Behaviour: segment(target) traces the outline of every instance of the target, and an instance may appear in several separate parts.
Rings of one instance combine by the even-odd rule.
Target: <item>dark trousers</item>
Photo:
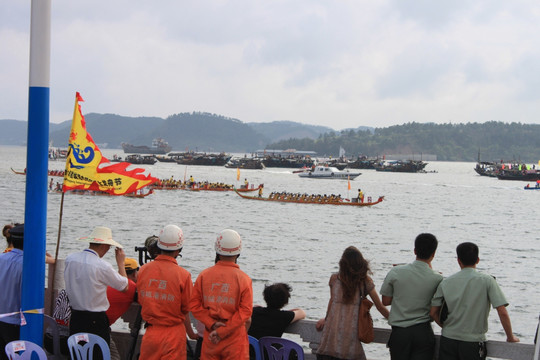
[[[69,331],[70,335],[82,332],[95,334],[101,337],[110,345],[110,330],[108,317],[107,317],[105,312],[100,312],[80,311],[72,309]],[[102,353],[98,352],[95,357],[95,359],[101,359],[100,354]]]
[[[485,342],[469,342],[451,339],[441,336],[440,341],[439,356],[439,360],[485,360],[487,355]]]
[[[5,352],[5,347],[9,342],[21,339],[20,338],[20,325],[10,324],[11,323],[0,322],[0,360],[9,360]]]
[[[390,350],[391,358],[393,360],[432,360],[433,358],[435,345],[435,338],[430,322],[414,325],[406,328],[402,327],[393,326],[391,334],[387,345]]]

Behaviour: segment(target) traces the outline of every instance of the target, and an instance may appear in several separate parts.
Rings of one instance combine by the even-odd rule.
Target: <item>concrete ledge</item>
[[[494,359],[528,360],[540,360],[538,357],[534,359],[535,345],[531,344],[517,343],[510,343],[498,341],[487,341],[487,349],[489,358]],[[304,347],[306,350],[306,359],[315,359],[313,351],[317,349],[320,342],[321,333],[316,330],[315,326],[316,322],[312,320],[302,320],[293,324],[286,329],[286,333],[298,336],[304,343]],[[131,339],[129,331],[113,331],[113,337],[115,340],[120,353],[125,358]],[[374,343],[363,346],[368,349],[372,346],[385,346],[389,338],[391,330],[382,328],[375,328],[375,338]],[[134,321],[134,315],[140,305],[134,303],[129,311],[122,317],[126,322]],[[142,335],[139,335],[138,343],[136,353],[137,355]],[[436,334],[437,346],[438,346],[440,336]],[[193,341],[192,346],[195,350],[195,342]],[[387,351],[387,355],[386,359],[390,359]],[[437,359],[437,351],[434,358]]]

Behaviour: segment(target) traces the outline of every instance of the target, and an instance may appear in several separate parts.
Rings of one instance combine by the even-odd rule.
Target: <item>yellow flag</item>
[[[240,179],[240,170],[241,169],[237,168],[237,181],[241,180]]]
[[[81,112],[79,101],[84,101],[77,91],[73,118],[69,141],[69,148],[63,185],[63,192],[75,189],[102,191],[115,195],[122,195],[133,192],[148,185],[159,181],[158,179],[144,173],[145,169],[138,168],[126,170],[132,164],[124,162],[111,164],[109,160],[104,157],[90,135],[87,131],[84,117]]]
[[[348,174],[348,190],[351,190],[350,176]]]

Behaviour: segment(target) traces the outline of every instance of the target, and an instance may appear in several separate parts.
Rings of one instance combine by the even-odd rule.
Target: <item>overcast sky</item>
[[[202,111],[239,119],[244,122],[265,122],[287,120],[339,129],[362,126],[383,127],[410,122],[462,123],[491,121],[540,123],[540,2],[533,0],[478,0],[474,1],[394,0],[293,0],[195,1],[161,0],[156,1],[96,0],[90,1],[52,0],[51,79],[51,122],[71,120],[75,93],[79,91],[85,100],[83,112],[112,113],[128,116],[167,116],[183,112]],[[0,1],[0,119],[27,120],[29,49],[30,0]]]

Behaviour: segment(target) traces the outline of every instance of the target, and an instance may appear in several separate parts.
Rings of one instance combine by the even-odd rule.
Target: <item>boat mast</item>
[[[25,225],[21,306],[27,325],[20,327],[20,339],[31,341],[42,346],[43,340],[43,320],[45,273],[45,253],[47,209],[48,146],[49,134],[50,60],[50,40],[51,0],[31,0],[30,57],[29,92],[27,151],[27,167],[25,209]]]

